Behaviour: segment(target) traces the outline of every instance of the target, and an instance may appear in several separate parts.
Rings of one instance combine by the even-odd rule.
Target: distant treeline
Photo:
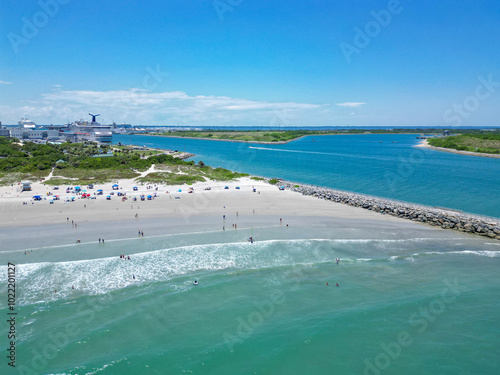
[[[428,140],[429,144],[436,147],[440,147],[464,151],[493,154],[500,154],[500,131],[480,132],[477,131],[464,134],[439,138],[433,138]]]
[[[237,141],[252,142],[288,142],[303,136],[351,134],[364,134],[368,133],[373,134],[443,134],[445,130],[435,128],[415,129],[409,128],[399,129],[349,129],[327,130],[307,130],[303,129],[297,130],[285,130],[281,131],[277,130],[272,131],[266,130],[240,130],[205,129],[197,131],[185,130],[179,130],[160,133],[151,133],[156,135],[182,137]],[[446,129],[447,134],[455,134],[472,133],[477,132],[477,129]]]

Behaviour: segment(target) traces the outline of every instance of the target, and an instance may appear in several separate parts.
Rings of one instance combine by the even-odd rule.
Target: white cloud
[[[12,84],[12,82],[2,81],[0,81],[0,84],[4,84],[7,85]]]
[[[128,122],[133,124],[164,125],[175,125],[179,123],[190,125],[271,125],[295,125],[299,124],[324,106],[315,104],[288,102],[275,102],[259,101],[221,96],[191,96],[182,91],[160,92],[152,92],[141,89],[129,89],[109,91],[63,90],[56,87],[51,92],[43,94],[38,100],[30,101],[25,106],[17,108],[0,107],[5,116],[16,118],[26,115],[39,124],[50,123],[58,124],[83,118],[88,118],[87,113],[100,113],[105,123],[116,122]]]
[[[352,108],[354,107],[358,107],[367,103],[359,102],[345,102],[343,103],[337,103],[338,106],[344,107],[348,107]]]

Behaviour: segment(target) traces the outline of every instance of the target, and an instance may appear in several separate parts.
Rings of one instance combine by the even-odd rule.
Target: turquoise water
[[[301,183],[306,183],[434,206],[445,207],[488,216],[500,217],[500,159],[469,156],[413,147],[420,142],[413,135],[351,135],[306,137],[284,145],[268,145],[145,136],[114,136],[114,142],[143,145],[187,151],[197,155],[192,159],[215,167],[219,166],[233,170],[269,177],[277,177]]]
[[[211,217],[196,217],[186,226],[166,218],[141,220],[141,227],[147,228],[146,237],[136,237],[136,222],[84,223],[78,232],[83,243],[76,245],[68,223],[48,227],[44,225],[0,231],[0,272],[6,278],[8,261],[16,264],[17,297],[16,311],[16,369],[8,367],[5,355],[0,362],[0,374],[371,374],[497,374],[500,363],[500,286],[497,281],[500,264],[500,241],[406,223],[309,217],[285,218],[290,227],[278,226],[278,217],[250,217],[240,214],[237,230],[223,230]],[[136,143],[181,149],[197,153],[196,160],[250,173],[283,178],[498,216],[498,160],[442,153],[417,151],[413,136],[348,136],[307,138],[286,145],[262,146],[234,143],[140,137],[123,137]],[[6,282],[0,282],[0,313],[5,321],[8,317]],[[7,324],[0,325],[1,346],[8,349]],[[385,173],[400,173],[396,185],[383,177]],[[106,244],[96,243],[95,238],[106,236]],[[246,241],[251,234],[258,240],[252,244]],[[131,261],[120,259],[121,253],[131,256]]]
[[[17,263],[17,285],[18,372],[10,370],[2,359],[2,373],[71,374],[218,374],[498,374],[500,338],[500,285],[496,282],[500,263],[499,242],[409,224],[398,229],[390,225],[363,223],[355,228],[325,223],[298,228],[270,227],[253,228],[254,237],[261,239],[253,244],[245,241],[249,227],[236,231],[209,231],[184,235],[156,235],[151,238],[122,238],[102,245],[85,243],[85,250],[77,253],[75,244],[33,249],[31,256],[19,251],[0,254],[3,264],[8,260]],[[1,314],[6,317],[5,290],[1,290]],[[44,254],[49,254],[46,261],[33,261]],[[130,261],[118,258],[123,253],[132,256]],[[2,326],[1,337],[6,338],[6,329]]]

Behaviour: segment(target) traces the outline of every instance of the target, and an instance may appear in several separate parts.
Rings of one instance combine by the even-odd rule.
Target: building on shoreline
[[[94,142],[108,144],[112,142],[113,131],[117,126],[116,124],[110,125],[102,125],[95,121],[95,116],[93,116],[93,121],[89,122],[81,120],[63,125],[51,125],[38,127],[35,123],[26,118],[20,120],[17,127],[5,127],[1,129],[0,134],[2,136],[17,138],[21,140],[37,140],[43,142],[51,141],[52,142]]]

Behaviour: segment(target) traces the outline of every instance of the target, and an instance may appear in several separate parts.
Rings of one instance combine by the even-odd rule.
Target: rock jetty
[[[309,196],[313,196],[322,199],[378,212],[382,214],[389,215],[447,229],[451,229],[487,237],[498,240],[500,240],[500,219],[478,216],[457,211],[441,208],[415,204],[366,195],[338,190],[310,185],[300,184],[280,180],[274,185]],[[268,183],[270,179],[266,179]]]

